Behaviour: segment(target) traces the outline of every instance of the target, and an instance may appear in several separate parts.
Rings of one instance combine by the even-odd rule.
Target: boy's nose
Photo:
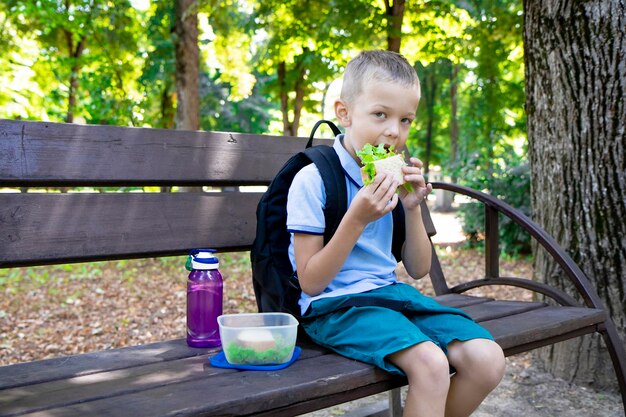
[[[388,125],[385,131],[385,136],[390,137],[397,137],[399,134],[399,127],[394,123]]]

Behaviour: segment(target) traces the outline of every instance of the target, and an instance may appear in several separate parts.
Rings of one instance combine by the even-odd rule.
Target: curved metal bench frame
[[[499,214],[501,213],[515,222],[531,235],[552,257],[561,267],[578,292],[587,307],[608,311],[585,274],[572,259],[547,232],[520,211],[500,200],[483,192],[467,187],[448,183],[432,182],[433,188],[445,190],[470,197],[482,203],[485,210],[485,278],[471,281],[449,288],[439,264],[431,270],[431,279],[437,295],[452,293],[462,293],[474,288],[485,286],[498,285],[512,286],[527,289],[547,296],[564,306],[581,306],[575,299],[563,291],[546,284],[523,278],[500,277],[499,272]],[[607,346],[619,384],[623,402],[626,409],[626,352],[615,325],[607,313],[606,319],[598,331],[602,336]]]

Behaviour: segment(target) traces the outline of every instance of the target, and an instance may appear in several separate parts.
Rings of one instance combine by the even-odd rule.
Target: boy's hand
[[[423,163],[418,159],[411,156],[410,161],[412,165],[406,166],[402,168],[406,181],[411,183],[413,187],[413,192],[408,192],[404,187],[400,187],[399,189],[400,198],[406,210],[411,210],[419,206],[420,203],[426,198],[428,194],[432,192],[432,185],[426,182],[421,170]]]
[[[398,202],[398,197],[396,190],[398,187],[398,182],[392,178],[394,176],[384,173],[378,173],[371,184],[361,188],[354,198],[346,214],[351,216],[357,221],[364,226],[371,222],[380,218],[394,209]]]

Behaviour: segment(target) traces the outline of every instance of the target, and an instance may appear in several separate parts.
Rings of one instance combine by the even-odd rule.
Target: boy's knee
[[[499,384],[503,377],[505,372],[505,359],[504,354],[501,348],[497,343],[490,341],[489,340],[484,353],[481,357],[482,366],[481,367],[484,377],[485,384],[491,389],[495,388]]]
[[[490,340],[484,339],[476,339],[465,342],[456,344],[451,350],[450,356],[453,365],[458,371],[473,375],[478,376],[483,383],[493,389],[501,380],[505,371],[505,358],[501,347],[496,343]]]
[[[447,358],[443,351],[432,342],[424,342],[406,349],[403,351],[404,355],[402,362],[397,364],[407,375],[409,382],[413,379],[419,378],[420,379],[424,378],[432,383],[440,382],[444,384],[449,383],[449,363]]]

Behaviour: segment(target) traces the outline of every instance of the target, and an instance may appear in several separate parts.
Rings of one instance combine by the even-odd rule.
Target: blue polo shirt
[[[395,270],[397,266],[397,262],[391,251],[393,231],[393,215],[389,213],[381,218],[368,224],[338,274],[322,293],[313,297],[302,292],[299,302],[303,316],[313,300],[324,298],[359,293],[382,287],[396,282]],[[293,232],[323,235],[325,227],[324,211],[326,196],[322,178],[314,164],[310,164],[302,169],[295,177],[289,190],[287,206],[287,227],[291,234],[291,243],[289,249],[289,255],[294,271],[296,267],[293,245]],[[343,135],[339,135],[335,140],[333,146],[338,155],[345,173],[349,206],[363,184],[359,166],[342,145]]]

